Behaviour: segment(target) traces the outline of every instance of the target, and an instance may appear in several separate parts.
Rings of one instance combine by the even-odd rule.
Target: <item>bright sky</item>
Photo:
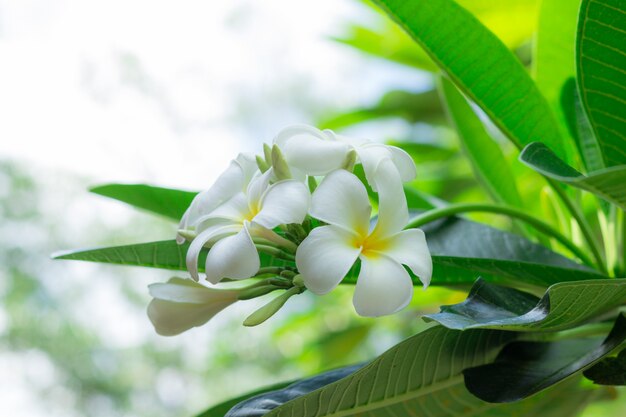
[[[0,158],[15,158],[47,167],[59,168],[97,181],[152,182],[182,188],[205,188],[240,150],[258,150],[257,140],[268,140],[284,125],[295,122],[311,122],[309,115],[302,114],[303,102],[341,107],[372,100],[393,77],[359,54],[326,39],[350,20],[367,18],[358,2],[330,0],[299,2],[284,0],[211,2],[204,0],[165,1],[133,0],[0,0]]]

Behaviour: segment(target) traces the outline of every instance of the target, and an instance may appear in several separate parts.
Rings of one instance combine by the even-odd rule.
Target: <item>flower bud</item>
[[[257,155],[256,157],[256,161],[260,171],[263,173],[265,173],[270,167],[269,165],[261,156]]]
[[[283,180],[292,178],[291,172],[285,159],[280,148],[276,145],[274,145],[271,151],[271,161],[274,172],[274,174],[278,180]]]
[[[243,323],[244,326],[251,327],[256,326],[264,322],[278,312],[290,297],[302,293],[305,289],[301,287],[293,287],[274,299],[250,315]]]

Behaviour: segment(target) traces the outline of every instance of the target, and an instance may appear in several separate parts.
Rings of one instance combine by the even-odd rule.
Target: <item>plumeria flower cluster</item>
[[[259,297],[281,289],[281,294],[246,319],[244,325],[258,325],[278,311],[289,298],[308,290],[322,296],[337,287],[356,265],[360,265],[352,303],[359,315],[371,317],[392,314],[405,307],[412,298],[414,284],[408,270],[420,279],[426,289],[432,276],[432,262],[424,234],[420,229],[405,229],[410,218],[402,183],[415,178],[416,168],[410,156],[399,148],[365,140],[351,138],[308,126],[296,125],[282,130],[275,138],[272,145],[264,144],[263,155],[240,154],[218,178],[211,188],[197,195],[181,220],[177,240],[181,244],[189,242],[186,260],[191,279],[173,278],[169,282],[150,285],[152,299],[147,312],[159,334],[174,335],[205,323],[222,310],[237,301]],[[356,164],[361,164],[367,185],[378,194],[378,216],[372,221],[372,208],[365,184],[352,172]],[[224,287],[223,282],[251,279],[255,282],[245,287]]]

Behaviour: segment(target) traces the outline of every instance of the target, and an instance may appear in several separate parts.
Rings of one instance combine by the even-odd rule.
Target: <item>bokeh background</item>
[[[259,152],[260,145],[289,123],[309,123],[371,138],[402,143],[418,161],[418,186],[424,191],[452,201],[477,201],[489,199],[480,189],[443,114],[433,87],[433,65],[404,35],[366,3],[355,0],[321,0],[309,2],[282,0],[214,2],[195,1],[0,0],[0,414],[8,416],[193,416],[212,404],[263,386],[371,358],[424,326],[418,315],[459,299],[463,294],[434,288],[417,294],[410,308],[395,316],[375,320],[358,318],[351,308],[350,288],[317,298],[306,295],[293,299],[275,318],[250,330],[239,323],[264,300],[239,303],[206,325],[174,338],[156,336],[145,314],[148,283],[167,280],[171,272],[51,260],[49,254],[62,249],[141,242],[171,238],[177,225],[86,192],[89,186],[109,182],[144,183],[193,190],[206,189],[239,151]],[[536,0],[459,0],[495,31],[528,66],[538,9]],[[619,400],[590,406],[585,416],[619,415],[626,408]],[[523,192],[536,192],[530,183]]]

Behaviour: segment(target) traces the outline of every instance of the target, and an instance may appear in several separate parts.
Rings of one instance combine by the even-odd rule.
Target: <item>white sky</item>
[[[375,98],[384,83],[394,79],[385,71],[376,71],[377,64],[325,39],[346,21],[364,17],[363,7],[349,0],[322,0],[314,2],[279,0],[221,2],[201,0],[165,1],[132,0],[0,0],[0,158],[15,158],[46,167],[60,168],[97,181],[148,182],[183,188],[205,188],[240,150],[259,150],[256,141],[267,140],[286,123],[312,121],[295,110],[305,99],[330,106],[346,106]]]

